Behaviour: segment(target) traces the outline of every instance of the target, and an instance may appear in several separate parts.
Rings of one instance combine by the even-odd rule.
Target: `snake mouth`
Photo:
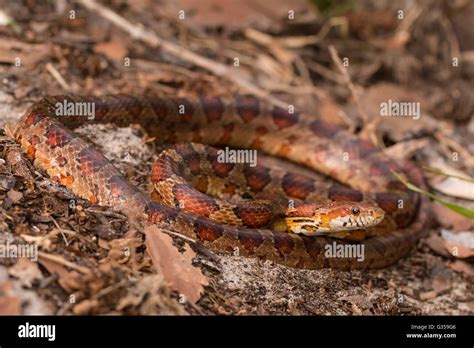
[[[374,226],[380,223],[384,217],[383,211],[373,211],[369,214],[349,214],[330,218],[327,216],[299,217],[285,217],[288,232],[310,236],[326,236],[334,233],[346,231],[359,230]]]
[[[329,224],[332,229],[341,231],[346,230],[353,230],[365,228],[372,227],[380,223],[384,219],[384,214],[376,214],[372,215],[368,215],[352,216],[353,215],[344,216],[332,219]]]
[[[316,219],[300,217],[286,217],[285,220],[286,222],[287,232],[298,234],[302,234],[312,236],[322,235],[325,229],[320,225]]]

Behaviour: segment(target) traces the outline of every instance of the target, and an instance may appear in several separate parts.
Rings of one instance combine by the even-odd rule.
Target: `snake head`
[[[310,236],[314,236],[331,234],[335,232],[363,229],[374,226],[381,222],[385,215],[384,211],[379,207],[373,203],[361,202],[332,202],[323,204],[303,204],[288,212],[285,218],[288,232],[303,234]]]
[[[359,203],[347,202],[339,207],[335,206],[333,210],[329,208],[323,219],[325,219],[330,228],[341,231],[344,230],[350,230],[366,228],[374,226],[381,222],[385,215],[384,211],[377,206],[369,203]]]

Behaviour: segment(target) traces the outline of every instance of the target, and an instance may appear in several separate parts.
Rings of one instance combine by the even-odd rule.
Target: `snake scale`
[[[214,97],[177,98],[171,97],[157,97],[149,98],[127,95],[100,97],[61,96],[47,97],[33,104],[17,124],[15,136],[22,149],[38,168],[82,198],[96,204],[108,206],[154,223],[168,227],[200,242],[211,249],[230,252],[238,251],[239,255],[269,260],[295,268],[318,269],[328,267],[347,270],[386,267],[405,255],[426,230],[429,222],[428,201],[417,193],[410,191],[394,177],[392,171],[397,172],[417,186],[424,187],[424,181],[420,171],[410,162],[393,160],[368,142],[314,115],[310,116],[271,106],[250,96],[238,96],[230,100]],[[172,202],[179,193],[186,206],[194,206],[199,215],[194,215],[181,209],[179,204],[169,207],[153,199],[129,183],[101,152],[73,132],[74,128],[88,123],[112,123],[123,127],[138,122],[158,143],[180,144],[173,150],[178,158],[168,156],[169,168],[186,172],[192,176],[194,170],[199,169],[201,155],[196,154],[196,143],[245,149],[255,149],[267,154],[288,159],[326,175],[343,184],[333,184],[322,192],[310,178],[294,173],[281,174],[277,179],[271,169],[259,166],[240,177],[253,192],[264,191],[265,186],[274,185],[289,196],[304,200],[314,192],[336,205],[363,204],[367,198],[384,211],[385,217],[381,223],[364,231],[368,237],[358,242],[328,237],[314,237],[259,228],[248,228],[246,223],[239,226],[228,226],[209,219],[216,202],[195,198],[195,191],[180,189],[176,186],[168,191]],[[345,246],[357,245],[364,248],[364,260],[347,257],[327,257],[327,248],[336,245]],[[94,118],[70,114],[57,114],[58,104],[94,105]],[[209,156],[210,169],[215,175],[224,179],[237,164],[217,162],[215,156]],[[168,178],[171,174],[160,168],[151,175],[159,182]],[[236,214],[242,220],[252,221],[251,212],[240,208]]]

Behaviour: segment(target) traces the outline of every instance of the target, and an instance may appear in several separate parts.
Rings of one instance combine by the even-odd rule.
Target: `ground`
[[[439,204],[432,204],[437,224],[421,239],[410,254],[392,266],[381,270],[341,272],[329,269],[314,271],[293,269],[266,262],[212,252],[192,242],[190,250],[179,236],[174,240],[196,267],[188,273],[189,283],[177,291],[175,279],[163,270],[177,265],[163,255],[159,246],[171,243],[118,212],[80,200],[22,159],[16,167],[6,155],[17,146],[9,135],[29,104],[45,95],[74,93],[103,95],[117,93],[186,95],[209,94],[228,96],[242,90],[276,102],[290,102],[309,113],[316,112],[354,131],[361,131],[391,155],[415,160],[418,164],[452,170],[472,178],[473,168],[474,99],[471,94],[474,71],[474,43],[468,34],[474,14],[474,6],[460,2],[453,6],[441,1],[424,2],[423,7],[408,1],[395,5],[388,1],[357,1],[357,5],[323,8],[315,2],[276,1],[270,12],[266,1],[243,2],[237,9],[209,0],[196,9],[190,0],[155,2],[147,1],[106,3],[107,7],[139,28],[151,30],[168,43],[180,45],[186,52],[173,53],[172,46],[153,47],[153,41],[120,29],[100,9],[58,1],[55,5],[38,2],[8,2],[0,6],[0,128],[5,128],[0,138],[0,239],[1,243],[37,245],[39,262],[13,257],[0,257],[0,314],[218,314],[419,315],[436,314],[473,315],[473,220],[459,215]],[[106,126],[83,126],[78,132],[96,144],[136,186],[147,192],[147,176],[157,152],[145,128]],[[432,193],[465,207],[473,209],[472,184],[426,172]],[[422,116],[401,122],[391,119],[380,120],[380,103],[389,99],[420,101]],[[188,51],[206,58],[204,62]]]

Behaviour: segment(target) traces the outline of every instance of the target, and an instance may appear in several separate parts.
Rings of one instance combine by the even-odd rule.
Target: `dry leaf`
[[[470,200],[474,200],[474,184],[470,182],[453,177],[440,176],[436,176],[429,181],[430,185],[431,186],[438,191],[446,195]],[[430,166],[438,169],[443,173],[468,179],[471,179],[468,175],[463,172],[453,168],[441,161],[437,160],[430,163]]]
[[[421,295],[419,296],[420,300],[424,301],[433,299],[437,297],[438,295],[438,293],[434,290],[433,290],[425,292],[419,294]]]
[[[30,288],[35,280],[43,279],[43,275],[38,267],[37,263],[31,261],[31,260],[24,258],[20,258],[13,266],[8,269],[8,273],[14,277],[19,279],[21,285],[25,287]]]
[[[194,251],[186,244],[183,254],[173,245],[171,237],[166,234],[156,226],[148,226],[145,230],[147,249],[152,259],[154,265],[158,273],[163,275],[168,282],[181,294],[185,296],[185,298],[194,303],[198,301],[204,286],[208,285],[207,279],[202,273],[200,269],[192,265],[192,260],[195,255]]]
[[[447,230],[442,229],[441,234],[443,239],[446,250],[453,256],[457,258],[468,258],[474,256],[474,233],[470,232],[451,232]]]
[[[1,316],[10,315],[20,315],[22,314],[21,309],[21,301],[18,297],[10,296],[0,296],[0,314]]]
[[[445,241],[445,247],[451,255],[457,258],[465,258],[474,257],[474,249],[470,249],[459,243],[452,242],[448,241]]]
[[[288,18],[288,12],[291,8],[297,18],[304,15],[306,18],[315,20],[315,15],[310,4],[304,1],[282,0],[275,0],[271,1],[263,0],[203,0],[199,1],[191,0],[177,0],[164,2],[164,11],[171,16],[175,18],[180,15],[187,19],[182,22],[187,25],[191,25],[203,27],[217,27],[221,26],[227,29],[244,29],[249,27],[258,28],[265,31],[270,28],[279,29],[283,23],[281,19]]]
[[[7,280],[0,284],[0,315],[18,315],[22,314],[21,307],[21,300],[18,296],[14,296],[14,292],[13,287],[11,281]]]
[[[111,249],[110,244],[108,241],[100,237],[98,239],[98,243],[99,247],[103,248],[104,249],[109,250]]]
[[[67,292],[73,292],[71,285],[70,287],[71,280],[80,277],[80,273],[74,270],[69,271],[65,266],[59,263],[43,258],[39,258],[38,262],[47,269],[50,274],[55,274],[59,276],[58,282],[59,286]]]
[[[28,243],[30,244],[34,244],[43,249],[44,250],[49,251],[51,246],[51,241],[48,236],[33,236],[26,234],[21,234],[20,237]]]
[[[345,15],[348,21],[350,32],[360,38],[366,38],[374,36],[380,31],[389,32],[393,32],[396,28],[398,24],[396,19],[391,11],[385,9],[381,10],[369,9],[371,10],[357,9]]]
[[[120,311],[133,309],[141,315],[186,315],[187,313],[179,303],[172,297],[172,290],[161,274],[152,274],[139,279],[127,286],[127,294],[121,298],[118,304],[116,305],[116,309]]]
[[[453,270],[464,274],[467,276],[474,277],[474,266],[471,265],[464,261],[460,260],[455,260],[457,261],[451,262],[448,266]]]
[[[166,83],[183,84],[183,78],[177,74],[165,71],[161,71],[151,72],[147,71],[145,72],[137,72],[137,79],[141,85],[146,86],[152,83],[158,83],[156,82]]]
[[[0,62],[12,65],[18,63],[23,67],[28,67],[32,68],[36,66],[38,62],[42,60],[48,53],[48,45],[42,44],[31,44],[23,42],[19,40],[15,39],[0,38]],[[21,58],[19,61],[17,60],[20,56]]]
[[[426,105],[424,98],[417,91],[403,87],[388,83],[378,83],[366,89],[361,97],[364,102],[361,106],[370,119],[381,118],[382,121],[377,128],[383,133],[389,134],[391,138],[397,142],[410,138],[410,135],[429,132],[434,130],[438,125],[422,108],[420,111],[420,116],[417,120],[412,117],[381,117],[381,107],[382,103],[388,103],[389,99],[395,102],[419,102],[422,106]]]
[[[95,310],[99,308],[101,303],[97,300],[93,299],[91,300],[87,299],[80,302],[73,307],[72,312],[76,315],[86,315],[95,313]]]
[[[439,294],[451,288],[452,286],[452,272],[448,270],[444,264],[444,263],[439,262],[439,266],[434,268],[436,269],[432,271],[431,277],[432,275],[432,288]]]
[[[441,236],[446,240],[462,244],[466,247],[472,249],[474,249],[474,232],[465,231],[461,232],[452,232],[448,230],[442,229],[441,232]]]
[[[407,159],[413,156],[416,152],[425,147],[429,145],[428,139],[415,139],[413,140],[401,141],[391,146],[384,149],[384,153],[392,158],[399,159]]]
[[[53,312],[53,307],[51,303],[44,300],[38,293],[38,291],[28,290],[24,288],[19,280],[13,279],[8,279],[8,269],[0,265],[0,315],[51,315]]]
[[[441,182],[437,183],[431,185],[434,189],[446,195],[470,200],[474,200],[474,184],[452,177],[449,177]]]
[[[50,274],[56,274],[61,278],[69,277],[72,273],[77,274],[79,273],[75,271],[71,271],[67,270],[65,266],[57,262],[43,258],[39,258],[38,261]]]
[[[439,255],[446,257],[450,257],[452,255],[446,250],[445,246],[444,241],[439,235],[435,235],[433,234],[428,237],[425,241],[429,248]]]
[[[95,47],[95,51],[103,54],[111,60],[120,61],[126,56],[128,50],[127,49],[123,43],[118,41],[110,41],[108,42],[104,42],[98,43]]]
[[[113,240],[109,242],[110,248],[107,259],[109,260],[118,262],[120,264],[124,264],[130,261],[136,261],[135,259],[137,255],[136,249],[144,244],[140,238],[122,238],[120,239]]]
[[[467,217],[461,215],[457,213],[443,205],[438,203],[433,203],[432,208],[434,215],[439,223],[441,225],[446,228],[451,228],[456,231],[463,231],[470,230],[474,228],[474,220]]]

